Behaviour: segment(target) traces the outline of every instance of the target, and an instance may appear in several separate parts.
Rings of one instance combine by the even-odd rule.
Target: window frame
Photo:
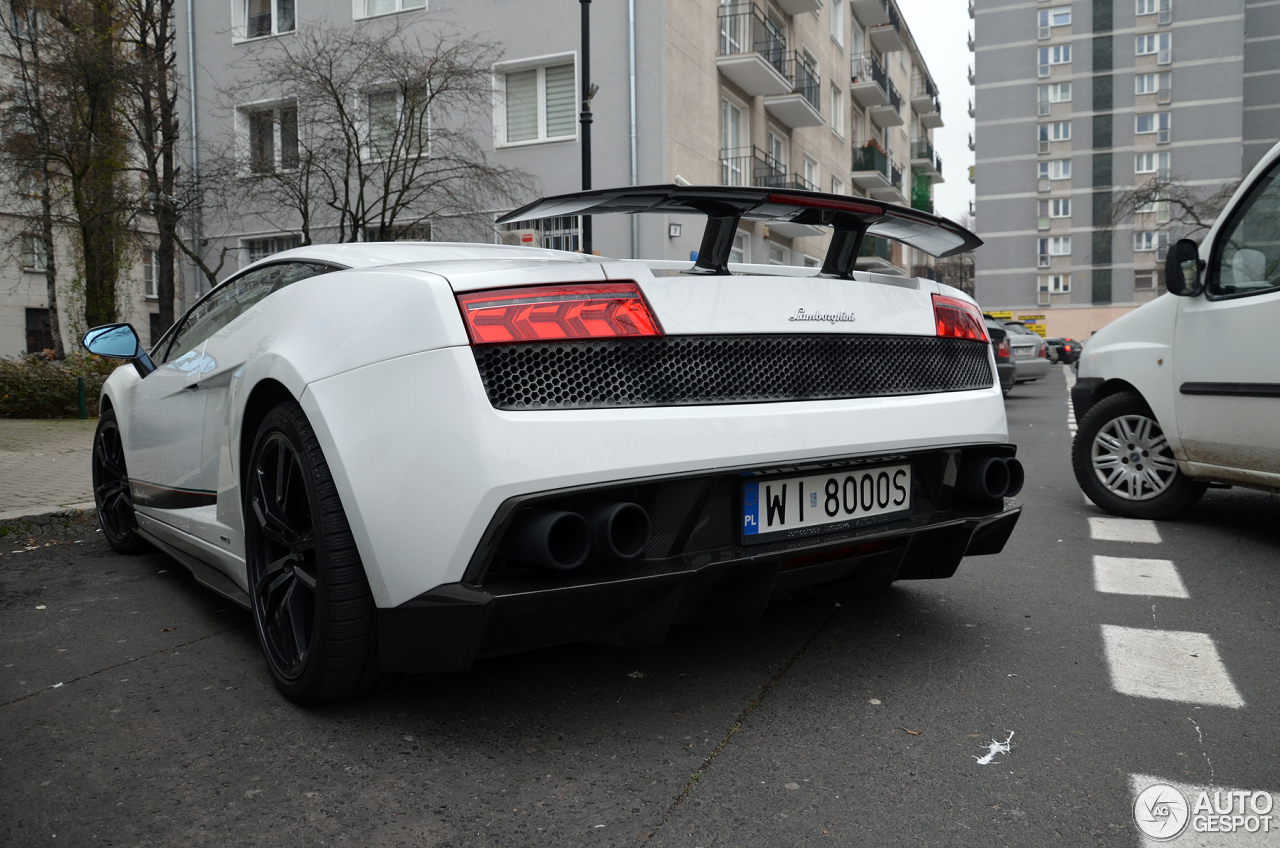
[[[414,135],[419,137],[419,149],[415,157],[410,155],[409,148],[409,130],[403,126],[405,111],[405,91],[398,87],[370,88],[360,94],[364,105],[365,136],[361,151],[365,161],[381,161],[392,157],[381,155],[375,143],[374,134],[373,101],[375,97],[390,95],[394,97],[395,122],[392,128],[392,138],[396,142],[391,151],[392,155],[408,160],[429,158],[431,154],[432,125],[430,105],[430,91],[426,92],[426,102],[422,107],[420,125]],[[420,141],[424,134],[426,141],[424,146]]]
[[[267,101],[242,105],[236,108],[236,131],[241,152],[240,169],[242,177],[254,178],[293,171],[300,166],[301,135],[299,109],[296,100]],[[257,168],[254,141],[254,122],[266,114],[270,114],[271,132],[271,162],[269,168]],[[292,155],[286,158],[286,123],[282,117],[287,113],[293,113]]]
[[[1280,290],[1280,283],[1267,288],[1242,292],[1224,293],[1217,291],[1220,280],[1220,270],[1223,253],[1232,233],[1238,228],[1243,218],[1254,205],[1262,194],[1274,183],[1280,192],[1280,161],[1272,164],[1270,168],[1258,177],[1247,192],[1231,211],[1230,215],[1218,230],[1211,250],[1207,267],[1204,291],[1207,299],[1211,301],[1230,300],[1274,293]]]
[[[255,0],[239,0],[234,7],[236,13],[239,17],[234,28],[235,36],[232,40],[237,43],[277,37],[297,32],[297,0],[265,0],[270,5],[271,26],[270,31],[256,34],[250,34],[250,4]],[[287,3],[292,6],[292,26],[287,29],[281,29],[279,25],[281,20],[280,7],[282,3]]]
[[[1061,273],[1059,274],[1044,274],[1038,275],[1038,287],[1039,291],[1051,294],[1069,294],[1071,291],[1071,273]]]
[[[829,7],[829,26],[832,39],[839,47],[843,51],[845,47],[844,32],[845,27],[844,6],[843,0],[833,0]]]
[[[43,239],[38,233],[21,233],[21,254],[19,258],[20,270],[27,273],[47,273],[48,267],[48,254]]]
[[[142,267],[143,296],[145,300],[159,300],[159,273],[158,252],[155,248],[147,247],[143,248]]]
[[[1071,158],[1058,159],[1044,160],[1037,163],[1037,178],[1053,180],[1071,180]],[[1057,176],[1054,175],[1056,170]]]
[[[404,8],[405,0],[391,0],[396,7],[393,11],[370,13],[367,5],[375,0],[352,0],[352,12],[354,21],[367,20],[411,12],[427,11],[429,4],[429,0],[419,0],[423,5]],[[415,0],[407,0],[407,2],[415,2]]]
[[[844,139],[846,135],[845,126],[847,122],[844,104],[843,90],[835,85],[829,85],[830,95],[830,106],[831,112],[830,119],[831,129],[839,138]]]
[[[577,50],[560,53],[545,55],[495,64],[492,69],[495,101],[494,107],[494,139],[495,149],[512,148],[549,144],[576,143],[581,136],[581,124],[574,118],[572,135],[547,136],[546,72],[548,68],[572,65],[574,86],[572,103],[575,117],[579,110],[581,91],[580,69]],[[507,78],[510,74],[523,72],[536,69],[537,136],[531,139],[507,141]]]

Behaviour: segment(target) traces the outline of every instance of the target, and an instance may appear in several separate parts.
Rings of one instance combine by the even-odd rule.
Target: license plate
[[[742,540],[746,544],[823,534],[911,516],[911,468],[910,464],[864,468],[851,468],[811,475],[751,480],[743,483],[742,513]]]

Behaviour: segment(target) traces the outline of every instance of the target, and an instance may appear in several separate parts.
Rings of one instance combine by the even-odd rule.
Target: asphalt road
[[[967,560],[952,580],[902,583],[877,600],[777,604],[756,628],[723,632],[683,628],[659,648],[567,647],[483,662],[468,673],[422,678],[393,691],[322,709],[302,710],[283,700],[269,684],[247,614],[197,586],[181,567],[163,556],[117,557],[93,530],[32,551],[6,538],[0,558],[0,845],[87,845],[616,845],[689,846],[1142,844],[1132,816],[1135,774],[1186,784],[1280,791],[1280,529],[1280,498],[1243,490],[1213,490],[1189,516],[1157,525],[1159,543],[1093,540],[1088,519],[1103,514],[1085,503],[1070,474],[1067,394],[1060,369],[1048,379],[1017,388],[1008,400],[1011,435],[1027,468],[1026,511],[1004,554]],[[1164,691],[1158,698],[1119,693],[1112,673],[1135,662],[1107,644],[1107,627],[1143,634],[1182,632],[1207,635],[1227,680],[1212,692],[1233,691],[1242,705],[1193,704],[1205,657],[1191,655],[1138,681]],[[1095,589],[1095,555],[1172,561],[1187,598],[1116,594]],[[992,741],[1008,741],[1010,750],[978,763]],[[1238,844],[1210,834],[1203,845]]]

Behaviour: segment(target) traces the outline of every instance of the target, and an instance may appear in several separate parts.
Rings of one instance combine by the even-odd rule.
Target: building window
[[[257,38],[295,31],[295,0],[246,0],[246,38]]]
[[[1167,246],[1168,233],[1164,231],[1136,231],[1134,234],[1134,252],[1142,252],[1155,251]]]
[[[1070,102],[1072,99],[1072,87],[1070,82],[1046,84],[1038,86],[1038,100],[1041,102],[1051,103]]]
[[[727,99],[722,99],[722,185],[731,186],[746,186],[746,174],[751,158],[742,154],[752,152],[743,150],[742,140],[745,136],[743,117],[743,110]]]
[[[735,234],[728,261],[732,263],[743,264],[749,262],[749,235],[745,233],[739,232]]]
[[[842,139],[845,135],[845,119],[843,91],[833,85],[830,88],[831,110],[831,127]]]
[[[299,163],[298,114],[296,105],[282,105],[273,107],[257,107],[243,110],[247,131],[248,161],[250,172],[261,174],[297,168]]]
[[[1155,134],[1157,143],[1163,144],[1170,142],[1170,123],[1171,113],[1167,112],[1141,114],[1135,115],[1135,134]]]
[[[1049,77],[1051,66],[1071,63],[1071,44],[1062,44],[1037,49],[1039,70],[1037,74],[1041,77]]]
[[[571,61],[552,65],[508,71],[502,75],[502,88],[505,94],[503,106],[498,111],[499,139],[502,144],[514,144],[572,140],[577,138],[576,89],[575,63]]]
[[[777,174],[786,174],[788,165],[788,140],[780,134],[770,130],[767,134],[767,159],[769,167]]]
[[[843,180],[833,176],[831,179],[831,183],[830,190],[832,194],[842,195],[846,193],[845,184]]]
[[[1135,174],[1156,173],[1161,174],[1167,180],[1171,161],[1169,152],[1136,153],[1134,170]]]
[[[1159,14],[1158,24],[1167,24],[1171,22],[1171,12],[1172,0],[1136,0],[1136,16]]]
[[[819,186],[819,167],[817,162],[806,156],[803,163],[803,177],[807,184],[807,186],[810,190],[817,191]]]
[[[844,44],[844,4],[843,0],[836,0],[830,4],[829,20],[830,24],[830,30],[832,38],[843,48]]]
[[[159,281],[158,252],[152,248],[146,248],[143,252],[143,288],[144,297],[150,299],[158,299],[159,295],[158,287]]]
[[[521,243],[530,246],[573,252],[579,251],[581,227],[579,216],[561,216],[530,222],[519,222],[502,225],[505,231],[526,230],[533,230],[533,233],[525,233]]]
[[[247,250],[250,264],[266,257],[282,251],[291,249],[301,246],[301,237],[294,235],[286,235],[245,241],[244,246]]]
[[[1134,278],[1134,286],[1135,290],[1151,290],[1155,288],[1157,284],[1158,276],[1157,272],[1153,270],[1141,270],[1135,271]]]
[[[1059,122],[1043,123],[1038,126],[1040,146],[1040,152],[1047,153],[1049,149],[1047,145],[1051,142],[1069,141],[1071,137],[1071,121],[1057,121]]]
[[[51,349],[54,347],[50,323],[50,314],[48,309],[28,308],[25,311],[26,337],[26,352],[32,354]]]
[[[1053,256],[1067,256],[1071,254],[1071,236],[1055,236],[1047,239],[1049,243],[1049,254]]]
[[[1071,178],[1071,159],[1061,159],[1038,162],[1038,175],[1040,179],[1061,180]]]
[[[788,265],[788,251],[785,247],[771,243],[769,243],[768,247],[769,265]]]
[[[22,247],[21,268],[28,271],[46,271],[48,264],[48,257],[45,244],[42,238],[35,234],[23,234],[21,240]]]
[[[1169,64],[1171,60],[1171,33],[1163,32],[1136,36],[1136,56],[1157,55],[1157,64]]]
[[[421,92],[405,98],[399,90],[386,90],[370,93],[367,97],[368,119],[368,155],[372,158],[384,158],[398,154],[411,158],[427,155],[429,150],[430,125],[429,118],[429,94]]]
[[[360,17],[370,17],[411,10],[426,8],[426,0],[359,0],[359,7],[363,13]]]
[[[1070,274],[1056,274],[1054,275],[1041,275],[1039,278],[1039,291],[1054,294],[1059,294],[1070,293]]]
[[[1152,94],[1158,94],[1171,90],[1171,72],[1165,72],[1155,73],[1135,74],[1135,95]]]
[[[1071,25],[1071,8],[1068,6],[1061,6],[1048,9],[1043,9],[1038,12],[1038,24],[1041,29],[1050,27],[1063,26]]]
[[[1043,224],[1040,229],[1048,229],[1048,220],[1052,218],[1069,218],[1071,214],[1071,198],[1052,198],[1038,201],[1039,216]]]

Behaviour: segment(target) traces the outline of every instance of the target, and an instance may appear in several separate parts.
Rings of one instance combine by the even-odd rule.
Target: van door
[[[1280,473],[1280,362],[1275,341],[1280,335],[1280,161],[1259,179],[1230,215],[1210,247],[1204,296],[1180,298],[1174,342],[1175,412],[1179,436],[1189,461],[1246,470]]]

